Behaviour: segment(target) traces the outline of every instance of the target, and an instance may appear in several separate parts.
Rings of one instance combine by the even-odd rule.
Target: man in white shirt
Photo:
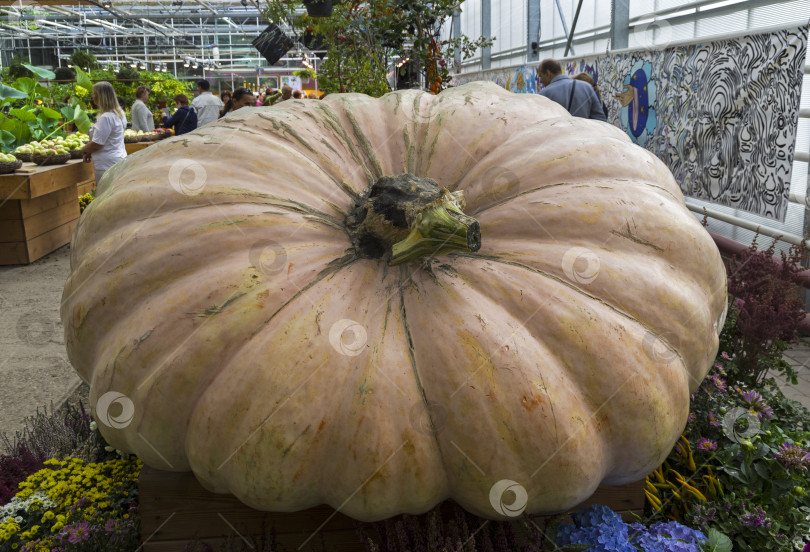
[[[209,123],[217,120],[223,105],[222,101],[216,96],[210,93],[210,83],[204,79],[197,82],[198,89],[197,94],[191,104],[197,115],[197,128]]]
[[[137,87],[135,95],[136,99],[131,109],[132,125],[132,129],[136,131],[150,132],[154,130],[154,120],[152,114],[149,109],[144,103],[148,100],[149,92],[149,87],[142,85]]]

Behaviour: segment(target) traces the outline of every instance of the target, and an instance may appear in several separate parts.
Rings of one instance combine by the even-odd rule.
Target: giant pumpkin
[[[527,512],[559,511],[585,500],[600,483],[619,484],[640,479],[663,461],[685,425],[690,397],[714,360],[726,298],[724,265],[708,234],[687,210],[678,186],[660,161],[608,124],[572,117],[561,107],[537,95],[515,95],[491,83],[471,83],[434,95],[404,90],[376,99],[354,93],[238,111],[192,133],[164,141],[124,160],[103,176],[99,195],[82,216],[72,242],[71,270],[61,308],[70,360],[90,387],[98,424],[108,442],[161,470],[192,471],[208,490],[232,494],[256,509],[291,511],[326,503],[361,521],[423,511],[449,498],[482,517],[503,518],[512,498],[498,498],[502,488],[524,489]]]

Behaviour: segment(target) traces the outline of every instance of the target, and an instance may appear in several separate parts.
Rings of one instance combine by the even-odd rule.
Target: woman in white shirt
[[[99,114],[95,123],[91,128],[89,132],[90,141],[82,148],[84,162],[93,162],[95,175],[96,186],[98,186],[104,172],[127,155],[124,144],[124,131],[126,127],[126,117],[119,104],[113,87],[109,82],[101,81],[94,85],[92,91],[92,99],[98,110]]]

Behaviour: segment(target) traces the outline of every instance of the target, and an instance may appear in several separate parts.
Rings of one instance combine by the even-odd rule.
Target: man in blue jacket
[[[562,74],[562,69],[560,63],[554,59],[548,58],[541,63],[538,72],[544,88],[539,93],[566,108],[571,115],[603,121],[606,121],[601,102],[591,86],[585,82],[573,80],[569,76]]]
[[[165,128],[174,127],[175,135],[181,135],[192,131],[197,128],[197,116],[194,110],[189,107],[188,97],[183,94],[178,94],[174,99],[177,110],[170,118],[166,110],[164,109],[163,123]]]

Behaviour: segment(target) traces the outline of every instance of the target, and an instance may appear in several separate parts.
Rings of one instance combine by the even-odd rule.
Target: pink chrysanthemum
[[[713,451],[717,449],[717,443],[711,439],[705,438],[701,438],[698,442],[697,449],[705,451]]]

